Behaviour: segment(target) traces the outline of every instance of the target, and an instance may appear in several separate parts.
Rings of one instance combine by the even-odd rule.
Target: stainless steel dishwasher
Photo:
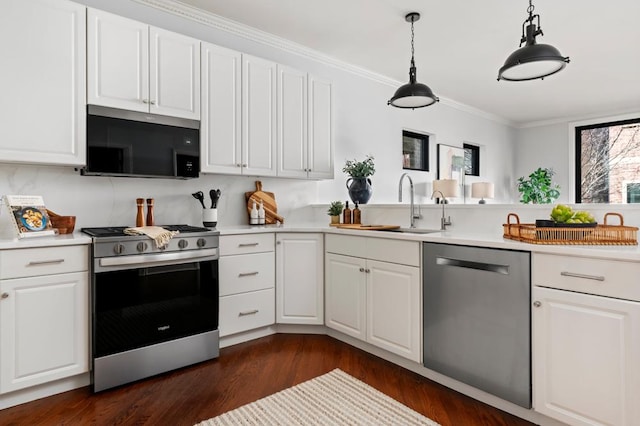
[[[424,243],[423,281],[424,363],[425,367],[524,407],[531,408],[530,252],[526,252],[432,243]]]

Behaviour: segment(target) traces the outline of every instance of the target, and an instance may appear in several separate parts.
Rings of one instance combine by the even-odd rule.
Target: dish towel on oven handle
[[[141,227],[136,227],[126,228],[124,231],[125,234],[130,235],[145,235],[154,240],[155,246],[159,249],[167,245],[174,235],[178,234],[178,231],[170,231],[158,226],[145,226]]]

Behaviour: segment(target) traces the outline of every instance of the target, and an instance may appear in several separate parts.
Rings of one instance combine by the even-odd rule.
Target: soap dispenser
[[[345,208],[343,211],[343,224],[351,224],[352,222],[352,217],[351,210],[349,207],[349,203],[347,200],[345,203]]]

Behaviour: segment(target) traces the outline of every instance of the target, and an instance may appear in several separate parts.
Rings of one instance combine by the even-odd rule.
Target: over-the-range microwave
[[[177,178],[185,179],[198,177],[200,167],[199,163],[200,151],[199,135],[200,121],[131,111],[92,105],[87,106],[87,158],[86,167],[81,170],[82,175]]]

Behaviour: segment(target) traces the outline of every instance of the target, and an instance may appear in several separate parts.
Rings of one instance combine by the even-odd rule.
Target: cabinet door
[[[2,121],[0,128],[0,162],[14,162],[71,165],[84,165],[86,160],[86,80],[85,76],[86,44],[85,32],[86,28],[85,6],[65,0],[3,0],[0,16],[0,51],[3,59],[0,68],[0,79],[3,83],[0,99],[0,114]]]
[[[365,271],[367,276],[367,341],[377,346],[417,362],[421,361],[421,351],[420,280],[420,268],[383,262],[368,260]]]
[[[242,157],[243,173],[249,175],[276,176],[276,63],[248,55],[243,55],[242,78],[242,131]]]
[[[75,273],[6,280],[0,281],[0,291],[2,295],[0,302],[0,392],[7,392],[87,372],[89,363],[88,312],[88,272]]]
[[[278,79],[277,84],[278,94],[277,98],[278,118],[278,176],[285,177],[291,177],[306,178],[308,170],[307,157],[307,74],[283,65],[277,65]]]
[[[533,312],[533,373],[534,407],[538,412],[572,425],[640,425],[640,410],[638,400],[640,393],[640,314],[640,303],[538,287],[534,287],[533,292],[534,307]]]
[[[207,43],[202,43],[201,65],[202,87],[201,136],[201,171],[213,173],[240,174],[242,170],[241,121],[241,53]]]
[[[146,24],[102,11],[93,9],[88,9],[87,55],[88,93],[87,103],[92,104],[144,112],[149,112],[149,28]]]
[[[150,27],[149,60],[150,75],[149,79],[150,91],[150,112],[159,114],[198,120],[200,119],[200,41],[196,39],[154,27]]]
[[[308,153],[307,157],[308,177],[315,179],[334,179],[334,151],[332,133],[332,87],[330,82],[319,79],[312,75],[309,75],[308,80]]]
[[[365,268],[366,264],[365,259],[328,253],[325,258],[326,277],[325,286],[325,324],[329,327],[365,341],[366,301],[366,279]]]
[[[281,323],[306,324],[324,324],[323,305],[323,276],[323,234],[277,234],[276,239],[276,322]]]

